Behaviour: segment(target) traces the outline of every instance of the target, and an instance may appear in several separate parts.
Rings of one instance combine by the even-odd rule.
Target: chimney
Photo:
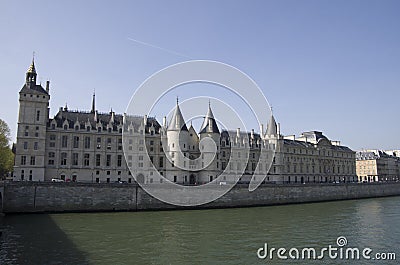
[[[46,80],[46,92],[49,93],[50,83],[49,79],[47,82]]]
[[[260,124],[260,134],[263,138],[264,134],[264,128],[263,124]]]
[[[278,123],[277,126],[277,134],[279,137],[280,133],[280,123]]]
[[[237,128],[237,137],[240,137],[240,128]]]
[[[147,115],[144,115],[144,118],[143,121],[145,127],[147,124]]]
[[[166,127],[167,126],[166,117],[165,115],[163,118],[163,126]]]

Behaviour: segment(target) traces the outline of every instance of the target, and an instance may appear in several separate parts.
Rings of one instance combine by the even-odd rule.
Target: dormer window
[[[98,132],[101,132],[102,128],[100,127],[98,127]]]
[[[92,127],[88,126],[86,128],[87,133],[88,132],[90,132],[90,128]]]
[[[110,128],[108,128],[108,132],[111,133],[112,129]]]
[[[68,129],[68,125],[64,125],[63,129],[64,127],[64,130],[66,130]]]
[[[55,129],[55,124],[52,124],[51,127],[53,129]]]
[[[79,129],[79,125],[76,125],[75,127],[75,131],[78,131]]]

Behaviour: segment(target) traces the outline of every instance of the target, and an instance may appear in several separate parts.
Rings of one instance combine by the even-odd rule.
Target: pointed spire
[[[111,107],[111,113],[110,111],[111,115],[110,122],[113,123],[114,123],[115,119],[115,115]]]
[[[94,89],[92,100],[92,106],[91,113],[94,113],[95,111],[95,91]]]
[[[173,114],[170,122],[168,126],[168,130],[183,130],[187,131],[188,130],[183,117],[181,111],[179,107],[179,101],[177,96],[177,102],[176,107]]]
[[[219,133],[219,130],[216,122],[212,111],[211,108],[211,104],[209,100],[209,102],[208,111],[205,117],[202,125],[200,131],[200,133]]]
[[[31,63],[27,71],[27,73],[36,73],[35,65],[34,60],[35,52],[33,52],[32,62]]]
[[[34,60],[34,56],[33,56],[31,64],[28,69],[26,73],[26,85],[29,87],[35,86],[36,84],[37,73],[35,67]]]
[[[277,129],[277,124],[276,122],[273,114],[271,114],[270,120],[268,124],[267,125],[267,129],[266,134],[269,135],[277,135],[278,130]]]

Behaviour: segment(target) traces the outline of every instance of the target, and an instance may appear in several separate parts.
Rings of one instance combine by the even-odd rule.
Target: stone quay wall
[[[132,184],[63,183],[41,182],[9,182],[0,184],[0,210],[4,213],[41,213],[64,212],[90,212],[113,211],[133,211],[156,210],[218,208],[261,206],[273,205],[328,201],[393,196],[400,196],[400,182],[386,183],[357,183],[335,184],[287,184],[283,185],[269,184],[262,185],[253,192],[248,192],[248,185],[237,185],[229,192],[220,198],[210,203],[195,207],[180,207],[164,203],[148,194],[139,186]],[[224,188],[217,185],[211,188],[219,189]]]

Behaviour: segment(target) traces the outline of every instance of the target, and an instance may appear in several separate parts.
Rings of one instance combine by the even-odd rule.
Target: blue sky
[[[257,82],[273,107],[275,116],[284,134],[297,134],[309,130],[321,130],[331,139],[338,140],[354,149],[369,148],[400,149],[400,145],[396,140],[400,132],[398,118],[400,87],[400,1],[351,1],[2,1],[0,12],[0,72],[2,77],[0,107],[0,117],[9,124],[15,138],[18,108],[18,93],[24,82],[24,76],[35,50],[38,80],[51,80],[51,116],[67,102],[70,109],[90,109],[92,92],[96,88],[97,108],[102,111],[109,111],[111,107],[117,112],[123,113],[133,91],[148,77],[162,68],[189,59],[210,59],[230,64],[242,70]],[[183,54],[187,57],[129,40],[134,39]],[[171,108],[175,101],[171,99]]]

